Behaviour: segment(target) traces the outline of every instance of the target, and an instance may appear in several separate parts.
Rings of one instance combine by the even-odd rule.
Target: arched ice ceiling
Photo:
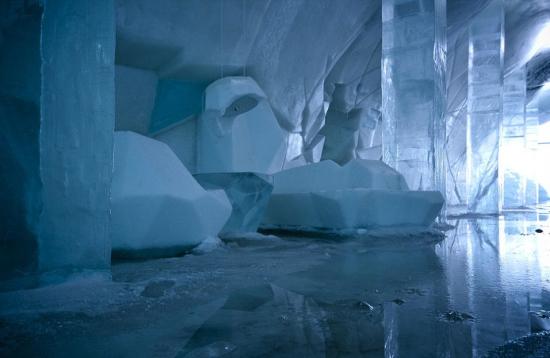
[[[117,63],[155,71],[161,77],[211,81],[223,76],[247,74],[254,77],[267,94],[281,124],[288,131],[302,133],[304,150],[307,146],[306,133],[319,118],[319,112],[327,101],[346,111],[363,108],[378,111],[380,104],[380,52],[381,30],[380,0],[159,0],[117,0]],[[448,42],[448,66],[449,112],[456,110],[465,102],[467,74],[467,40],[466,25],[486,4],[488,0],[449,0],[447,4]],[[533,39],[544,24],[550,21],[550,0],[505,0],[506,26],[506,73],[527,62]],[[539,54],[537,66],[532,67],[533,78],[546,81],[547,56]]]

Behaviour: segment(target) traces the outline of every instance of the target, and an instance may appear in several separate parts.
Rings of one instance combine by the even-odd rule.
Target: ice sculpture
[[[110,211],[109,197],[113,163],[113,133],[115,121],[115,96],[114,81],[115,39],[114,8],[112,0],[86,1],[44,1],[41,42],[42,69],[40,144],[40,169],[42,185],[42,212],[40,217],[39,248],[39,266],[40,270],[67,269],[107,269],[110,265],[109,215]]]
[[[114,153],[114,169],[111,198],[112,204],[112,228],[111,235],[114,254],[137,256],[161,256],[178,254],[195,246],[208,237],[217,235],[231,214],[231,206],[226,196],[222,190],[207,192],[199,185],[167,145],[153,139],[131,132],[115,132]]]
[[[309,231],[321,229],[338,230],[342,229],[392,227],[428,227],[438,215],[445,200],[439,192],[431,191],[421,192],[408,190],[404,177],[381,161],[354,159],[342,167],[331,161],[325,161],[283,171],[274,175],[274,188],[262,225],[266,228],[271,228]]]
[[[483,12],[477,15],[470,25],[469,30],[468,104],[467,125],[467,182],[468,192],[467,199],[468,211],[475,213],[490,214],[499,213],[501,206],[498,173],[498,166],[499,140],[502,116],[503,61],[504,49],[504,16],[502,0],[493,0]]]
[[[193,176],[201,185],[205,189],[210,190],[223,189],[232,205],[232,214],[222,230],[222,234],[230,234],[248,232],[256,232],[262,219],[270,197],[273,188],[271,176],[252,173],[209,173],[207,174],[197,174]]]
[[[526,174],[522,164],[526,162],[518,159],[527,154],[525,151],[526,143],[525,129],[526,79],[526,74],[525,67],[523,66],[504,78],[503,97],[503,114],[502,135],[500,143],[499,155],[501,174],[498,179],[502,181],[503,208],[516,208],[525,206],[525,200]]]
[[[358,157],[361,158],[364,153],[367,149],[372,148],[373,139],[377,124],[377,120],[365,110],[355,110],[345,113],[330,109],[327,115],[326,125],[323,128],[321,133],[325,135],[325,145],[323,149],[323,159],[332,160],[342,165],[351,160]]]
[[[446,25],[446,0],[383,0],[382,5],[382,113],[383,135],[383,160],[402,174],[411,188],[419,190],[438,190],[445,194],[444,144],[445,140],[445,117]]]
[[[270,174],[281,170],[285,155],[287,137],[285,132],[280,127],[264,93],[251,77],[227,77],[214,82],[208,86],[205,93],[205,111],[199,119],[197,135],[197,172],[202,173],[225,172],[253,172]]]

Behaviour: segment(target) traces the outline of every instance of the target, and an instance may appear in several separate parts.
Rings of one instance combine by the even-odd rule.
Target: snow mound
[[[201,243],[205,238],[217,235],[231,214],[231,204],[222,190],[207,192],[199,185],[168,146],[162,142],[131,132],[115,132],[114,153],[114,170],[111,196],[112,208],[112,247],[115,254],[135,256],[168,256],[181,253]]]
[[[444,200],[440,192],[430,191],[409,191],[403,178],[399,173],[380,161],[355,159],[342,167],[331,161],[325,161],[280,172],[274,176],[274,189],[262,223],[263,228],[301,231],[322,230],[345,230],[362,228],[367,229],[398,227],[414,229],[430,227],[442,208]]]

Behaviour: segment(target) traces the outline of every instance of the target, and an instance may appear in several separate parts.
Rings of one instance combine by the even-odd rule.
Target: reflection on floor
[[[383,242],[365,237],[344,239],[252,236],[227,242],[225,247],[208,254],[138,262],[122,262],[114,265],[112,283],[90,277],[36,290],[0,293],[0,356],[112,356],[162,357],[247,356],[379,356],[441,356],[460,357],[479,356],[509,341],[549,326],[544,311],[550,310],[550,223],[546,210],[536,213],[511,213],[499,218],[451,219],[449,223],[455,226],[443,241],[434,244],[431,238],[401,238]]]

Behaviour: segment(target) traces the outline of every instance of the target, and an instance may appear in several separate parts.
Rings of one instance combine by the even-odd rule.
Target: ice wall
[[[466,130],[468,74],[467,68],[468,60],[468,30],[467,25],[454,31],[448,31],[447,84],[446,137],[445,157],[447,173],[446,182],[447,191],[446,196],[446,202],[450,212],[454,211],[458,208],[464,210],[466,199]]]
[[[438,190],[445,194],[444,150],[445,132],[445,77],[446,55],[446,1],[442,0],[416,1],[392,0],[382,0],[382,98],[383,154],[384,161],[404,175],[410,187],[415,190]]]
[[[37,247],[37,223],[40,211],[40,189],[38,140],[40,121],[39,104],[40,98],[40,29],[42,10],[37,1],[18,2],[12,1],[1,1],[0,6],[0,191],[0,281],[33,272],[36,265]]]
[[[526,154],[526,118],[525,114],[526,96],[526,71],[524,66],[504,78],[503,97],[503,113],[502,134],[500,142],[499,157],[500,162],[499,167],[500,171],[499,176],[500,184],[502,187],[501,197],[503,208],[515,208],[525,206],[526,174],[522,164],[526,161],[516,160]]]
[[[43,185],[43,209],[40,219],[39,250],[39,270],[74,269],[104,269],[109,267],[110,259],[109,224],[110,206],[110,190],[113,162],[113,136],[115,116],[114,64],[115,32],[114,6],[112,0],[45,0],[44,5],[41,46],[42,62],[42,85],[40,147],[40,169]]]
[[[154,107],[158,78],[157,74],[152,71],[118,65],[115,68],[116,122],[115,129],[120,131],[129,130],[142,134],[147,134],[149,130],[152,112]]]
[[[154,108],[151,117],[151,121],[149,131],[151,133],[156,133],[175,124],[179,123],[198,115],[204,110],[204,92],[209,83],[194,81],[183,81],[171,79],[160,79],[156,89]]]
[[[467,203],[469,212],[487,214],[498,213],[502,207],[499,198],[498,162],[499,140],[502,117],[502,102],[504,46],[504,12],[502,0],[493,0],[483,12],[477,15],[470,25],[469,30],[468,94],[467,139],[467,182],[468,190]]]

